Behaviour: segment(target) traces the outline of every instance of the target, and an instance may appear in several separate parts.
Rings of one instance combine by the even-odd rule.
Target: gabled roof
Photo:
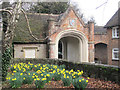
[[[118,9],[118,10],[107,23],[104,27],[106,28],[111,27],[117,26],[120,25],[118,21],[120,20],[120,15],[119,17],[120,11],[120,9]]]
[[[78,18],[82,25],[85,26],[85,25],[79,14],[77,12],[74,7],[70,6],[69,6],[65,13],[61,14],[58,20],[59,20],[57,24],[61,25],[59,24],[63,23],[61,22],[65,20],[63,19],[68,15],[71,10],[73,10],[73,11]]]
[[[38,38],[43,39],[45,38],[45,33],[47,32],[48,28],[48,23],[47,19],[48,21],[51,17],[52,19],[53,20],[58,21],[58,19],[59,15],[47,14],[33,13],[27,13],[27,14],[30,24],[31,29],[34,36]],[[20,16],[20,18],[17,24],[15,31],[15,35],[13,39],[13,42],[42,42],[40,41],[36,41],[30,34],[28,30],[27,24],[24,16],[23,15],[22,13]]]
[[[107,32],[106,28],[105,28],[102,26],[95,26],[94,29],[94,34],[106,34]]]

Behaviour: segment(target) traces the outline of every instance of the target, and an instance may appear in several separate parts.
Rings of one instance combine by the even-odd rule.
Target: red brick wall
[[[118,48],[118,40],[120,39],[116,39],[112,38],[112,29],[109,28],[107,31],[108,37],[108,64],[111,65],[118,65],[117,61],[118,62],[119,61],[112,60],[112,49],[114,48]]]

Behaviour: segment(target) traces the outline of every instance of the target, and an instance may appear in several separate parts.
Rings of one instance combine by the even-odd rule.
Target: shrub
[[[75,78],[77,79],[73,79],[72,85],[73,84],[75,88],[79,88],[83,89],[87,86],[88,80],[87,80],[83,78]]]
[[[61,76],[62,78],[61,73],[57,72],[55,72],[53,76],[54,80],[57,81],[61,80]]]
[[[33,82],[34,78],[33,79],[32,74],[28,75],[30,74],[26,75],[24,75],[23,80],[24,78],[23,83],[26,84],[31,84]]]
[[[17,88],[21,86],[23,81],[23,79],[19,76],[16,75],[12,77],[10,79],[10,76],[8,81],[12,88]]]
[[[44,86],[46,82],[47,79],[45,78],[38,78],[34,80],[36,81],[35,82],[36,88],[44,88]]]
[[[65,76],[63,77],[62,78],[62,79],[64,86],[70,86],[72,78],[73,77]]]

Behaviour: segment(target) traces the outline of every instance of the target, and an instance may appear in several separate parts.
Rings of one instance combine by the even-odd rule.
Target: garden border
[[[117,83],[120,84],[120,67],[111,65],[98,64],[92,63],[77,63],[69,62],[65,60],[61,59],[47,59],[49,58],[43,59],[37,59],[33,58],[35,59],[30,59],[16,58],[17,59],[12,59],[10,62],[10,64],[13,64],[22,62],[26,63],[30,62],[34,64],[39,64],[37,63],[46,64],[50,64],[63,65],[63,63],[66,67],[66,69],[71,70],[69,69],[78,70],[83,70],[84,74],[83,72],[83,76],[88,77],[94,78],[98,78],[102,80],[109,80]]]

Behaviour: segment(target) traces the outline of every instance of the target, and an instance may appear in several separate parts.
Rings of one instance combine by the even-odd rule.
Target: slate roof
[[[94,29],[94,34],[106,34],[107,32],[106,28],[105,28],[102,26],[95,26]]]
[[[117,26],[120,25],[120,23],[118,22],[120,19],[120,8],[112,17],[107,23],[104,27],[106,28],[111,27]]]
[[[35,13],[31,13],[27,14],[30,22],[30,25],[33,35],[37,37],[38,38],[43,39],[47,36],[44,35],[47,33],[48,27],[48,21],[49,19],[53,20],[57,22],[56,25],[60,25],[60,24],[64,19],[71,9],[73,10],[80,20],[80,22],[84,25],[82,26],[86,25],[84,23],[76,12],[76,10],[72,7],[71,6],[65,11],[67,12],[58,15],[54,14],[47,14]],[[19,21],[17,24],[17,26],[15,32],[15,36],[13,40],[13,42],[22,42],[20,43],[27,42],[42,42],[40,41],[36,41],[29,33],[26,21],[25,22],[25,18],[21,13]]]
[[[26,15],[28,16],[30,23],[30,25],[33,35],[36,36],[36,37],[41,39],[45,38],[45,34],[47,31],[45,30],[48,30],[48,20],[51,19],[57,21],[59,17],[59,15],[47,14],[30,13]],[[36,41],[29,33],[26,21],[25,22],[25,18],[22,13],[20,16],[19,22],[18,20],[17,26],[15,30],[15,35],[13,41],[14,42],[42,42],[40,41]]]

